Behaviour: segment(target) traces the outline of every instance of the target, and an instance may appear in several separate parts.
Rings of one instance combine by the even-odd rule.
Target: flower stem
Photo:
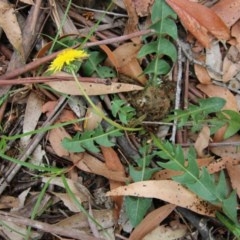
[[[94,110],[96,113],[97,114],[101,117],[107,122],[111,125],[119,129],[119,130],[128,131],[138,131],[142,129],[143,128],[135,128],[125,127],[115,122],[106,116],[102,110],[95,105],[91,99],[87,94],[83,88],[80,82],[79,82],[77,77],[76,74],[72,68],[71,71],[71,72],[74,78],[76,83],[82,94],[85,98],[89,104]]]

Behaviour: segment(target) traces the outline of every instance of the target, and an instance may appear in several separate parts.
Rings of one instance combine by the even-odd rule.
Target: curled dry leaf
[[[137,55],[141,47],[141,45],[130,42],[131,43],[125,43],[116,48],[113,53],[118,63],[118,72],[123,74],[136,80],[143,85],[146,83],[146,78],[143,73],[142,69],[137,59]],[[108,58],[106,62],[109,66],[110,63]]]
[[[138,30],[138,18],[135,7],[132,0],[123,0],[125,7],[126,10],[128,15],[128,21],[125,28],[124,33],[124,34],[128,34],[139,31]],[[141,42],[140,37],[135,37],[137,38],[132,38],[132,41],[135,43],[139,43]]]
[[[35,130],[36,127],[38,123],[38,121],[42,113],[42,110],[43,102],[36,93],[32,92],[29,96],[27,102],[24,118],[23,127],[23,133],[24,133]],[[24,147],[25,146],[28,144],[31,137],[31,135],[29,135],[21,138],[21,143]]]
[[[107,168],[110,170],[114,171],[118,171],[121,172],[123,177],[126,177],[124,167],[121,162],[117,154],[114,150],[114,148],[101,146],[101,150],[103,154]],[[120,211],[122,208],[123,199],[122,196],[112,196],[112,200],[113,200],[115,204],[115,208],[117,219],[120,214]],[[111,180],[109,180],[110,188],[111,190],[116,188],[120,186],[123,186],[123,182],[119,182]]]
[[[127,186],[120,187],[116,189],[112,190],[107,193],[107,196],[121,195],[126,196],[144,197],[149,198],[157,198],[162,200],[182,207],[187,208],[197,213],[209,216],[214,216],[216,208],[208,203],[200,199],[193,193],[188,190],[178,183],[170,180],[148,180],[150,181],[145,181],[133,183]]]
[[[133,0],[134,5],[137,13],[138,15],[138,16],[142,17],[147,16],[150,14],[150,8],[154,1],[152,0]]]
[[[210,130],[208,126],[206,125],[204,125],[199,134],[194,145],[195,149],[196,149],[198,156],[199,157],[203,157],[205,155],[204,152],[204,150],[207,146],[208,148],[210,137]]]
[[[211,82],[211,77],[210,77],[208,72],[206,68],[198,64],[194,64],[194,71],[196,75],[196,76],[200,83],[205,84],[210,84]],[[200,61],[205,62],[205,56],[201,55],[197,56],[196,59]]]
[[[49,139],[48,139],[53,149],[57,156],[61,157],[70,155],[69,154],[69,153],[62,145],[62,140],[65,138],[71,138],[71,137],[64,128],[59,127],[59,128],[52,129],[49,134]]]
[[[210,69],[207,69],[209,75],[212,79],[222,81],[222,76],[221,74],[223,62],[222,64],[222,56],[219,43],[218,41],[215,41],[210,44],[209,48],[206,49],[206,65],[210,67]],[[215,71],[212,71],[213,70]]]
[[[169,239],[167,240],[183,239],[185,238],[188,230],[186,225],[178,223],[178,224],[174,223],[170,223],[170,226],[162,225],[161,225],[156,228],[151,232],[145,236],[142,240],[151,240],[155,239],[160,240],[164,240]]]
[[[74,229],[80,229],[89,228],[89,225],[88,218],[85,213],[81,212],[80,212],[64,219],[61,221],[53,225],[64,227],[62,228],[68,228],[69,230]],[[93,209],[92,211],[94,219],[105,229],[114,226],[114,222],[113,213],[112,209],[105,209],[97,210]]]
[[[120,83],[112,83],[109,85],[102,84],[96,83],[90,83],[82,82],[81,84],[87,94],[87,95],[91,96],[98,95],[110,94],[122,92],[127,92],[132,91],[143,90],[143,87],[136,85],[132,84]],[[48,82],[44,84],[46,84],[53,88],[53,89],[62,93],[73,95],[82,95],[82,94],[75,81],[62,81],[56,82],[58,81],[54,82]]]
[[[235,46],[231,46],[228,51],[224,59],[223,64],[223,82],[227,82],[231,80],[239,71],[240,73],[240,62],[239,55],[240,57],[239,49]]]
[[[129,181],[129,178],[125,177],[121,171],[114,171],[107,168],[106,164],[103,163],[96,158],[89,154],[85,153],[80,153],[82,154],[71,154],[71,156],[70,157],[75,166],[84,171],[92,173],[103,176],[111,180],[121,182],[125,182]]]
[[[211,33],[215,37],[220,40],[228,40],[230,37],[230,33],[228,28],[218,15],[212,10],[198,3],[187,1],[189,0],[165,0],[173,9],[178,15],[181,21],[185,27],[204,47],[209,48],[212,37],[207,33]]]
[[[16,50],[21,55],[22,59],[25,59],[24,48],[23,50],[22,34],[16,15],[16,14],[11,4],[10,4],[6,1],[0,1],[0,26],[4,31],[8,39]]]
[[[157,209],[156,209],[148,214],[134,230],[131,234],[129,240],[136,240],[141,239],[148,233],[157,227],[176,207],[175,205],[171,204],[166,204],[166,205]]]
[[[211,8],[224,22],[228,27],[230,27],[235,23],[237,22],[240,17],[240,1],[238,0],[220,0],[222,1],[218,1],[215,5],[214,4]]]

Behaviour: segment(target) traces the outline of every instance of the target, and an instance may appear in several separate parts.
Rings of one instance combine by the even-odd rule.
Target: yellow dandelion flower
[[[88,57],[89,55],[83,50],[70,49],[66,49],[59,53],[58,55],[52,62],[49,67],[48,70],[55,72],[60,71],[62,70],[64,66],[70,65],[72,62],[77,60],[80,61]]]

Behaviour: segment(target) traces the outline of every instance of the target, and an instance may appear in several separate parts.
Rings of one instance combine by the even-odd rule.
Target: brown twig
[[[35,69],[41,65],[50,61],[54,59],[61,51],[57,51],[59,52],[55,52],[47,56],[40,58],[21,67],[5,74],[0,77],[0,80],[7,79],[5,80],[15,78],[21,75],[22,74]],[[84,47],[86,48],[90,47],[95,46],[106,44],[110,44],[111,43],[124,41],[130,39],[134,37],[140,36],[151,33],[151,30],[144,30],[142,31],[137,32],[130,34],[110,39],[94,42],[85,44]],[[75,48],[80,46],[76,44]]]

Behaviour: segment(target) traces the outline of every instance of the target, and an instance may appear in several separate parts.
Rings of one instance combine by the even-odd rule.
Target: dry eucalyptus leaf
[[[90,83],[82,82],[81,84],[87,94],[87,95],[91,96],[98,95],[110,94],[122,92],[126,92],[139,90],[143,90],[143,87],[136,85],[132,84],[120,83],[112,83],[109,85],[102,84],[96,83]],[[53,89],[62,93],[73,95],[83,95],[78,87],[78,86],[75,81],[62,81],[56,82],[58,81],[54,82],[47,82],[46,84],[53,88]]]
[[[239,71],[240,73],[240,65],[239,60],[240,62],[239,56],[240,56],[238,47],[232,46],[231,46],[228,51],[224,59],[223,64],[223,82],[227,82],[231,80]]]
[[[69,153],[62,145],[62,140],[65,138],[71,138],[71,137],[64,128],[58,127],[59,128],[52,129],[49,134],[49,140],[50,144],[52,147],[57,156],[61,157],[70,155],[69,154]]]
[[[30,5],[34,5],[34,4],[33,0],[20,0],[20,2]]]
[[[164,219],[168,217],[171,212],[176,208],[176,206],[172,204],[167,204],[155,210],[154,210],[148,214],[134,230],[131,234],[129,240],[135,240],[142,239],[146,234],[150,232],[160,224]]]
[[[73,229],[80,229],[89,228],[88,218],[85,213],[80,212],[64,219],[61,221],[55,224],[56,226],[60,226],[64,228]],[[114,226],[114,214],[112,209],[105,209],[97,210],[93,209],[92,211],[94,219],[101,225],[104,229],[107,228]]]
[[[220,0],[222,1],[218,1],[215,5],[213,5],[211,9],[220,17],[228,27],[230,27],[236,22],[237,22],[240,17],[240,1],[238,0]]]
[[[194,145],[195,149],[196,149],[198,156],[198,157],[202,157],[206,154],[204,154],[204,150],[207,146],[208,148],[210,137],[210,130],[208,126],[206,125],[204,125],[199,134],[198,135],[198,136]]]
[[[209,47],[209,48],[206,49],[206,65],[210,67],[214,72],[209,69],[207,69],[209,75],[212,79],[222,81],[222,76],[219,74],[217,73],[221,73],[222,69],[222,54],[221,54],[219,42],[215,41],[216,42],[211,43]]]
[[[12,5],[7,2],[3,1],[0,1],[0,26],[4,31],[8,39],[13,46],[16,50],[21,56],[23,60],[25,59],[24,48],[23,50],[22,34],[21,30],[19,26],[15,11],[14,10],[12,6],[14,5]]]
[[[35,130],[36,127],[38,123],[38,121],[42,113],[42,110],[43,102],[38,96],[38,95],[33,92],[29,95],[27,102],[24,118],[23,127],[23,133],[24,133]],[[29,136],[22,137],[21,139],[21,143],[24,147],[25,146],[28,144],[29,140],[31,137],[31,135],[27,135]]]
[[[143,197],[150,198],[157,198],[162,200],[182,207],[187,208],[197,213],[209,216],[214,216],[215,214],[216,208],[210,204],[200,199],[193,193],[185,188],[180,184],[176,182],[169,180],[150,180],[148,181],[136,182],[131,184],[127,186],[120,187],[112,190],[107,193],[107,196],[116,196],[120,195],[127,196]]]
[[[230,33],[228,28],[218,15],[212,10],[199,3],[191,2],[187,0],[165,0],[173,9],[178,15],[181,21],[187,30],[193,34],[196,38],[204,47],[208,48],[213,37],[208,34],[210,33],[218,39],[223,40],[228,40],[230,37]]]
[[[184,239],[187,233],[187,226],[183,224],[178,224],[178,226],[171,226],[161,225],[157,227],[151,232],[145,236],[142,240],[169,240]]]
[[[84,171],[92,173],[103,176],[109,179],[114,181],[125,182],[129,181],[129,178],[125,177],[121,171],[115,171],[108,169],[108,168],[105,163],[102,162],[98,160],[98,159],[91,155],[86,153],[83,153],[79,154],[71,154],[71,156],[70,157],[74,164],[74,166],[75,166]]]

